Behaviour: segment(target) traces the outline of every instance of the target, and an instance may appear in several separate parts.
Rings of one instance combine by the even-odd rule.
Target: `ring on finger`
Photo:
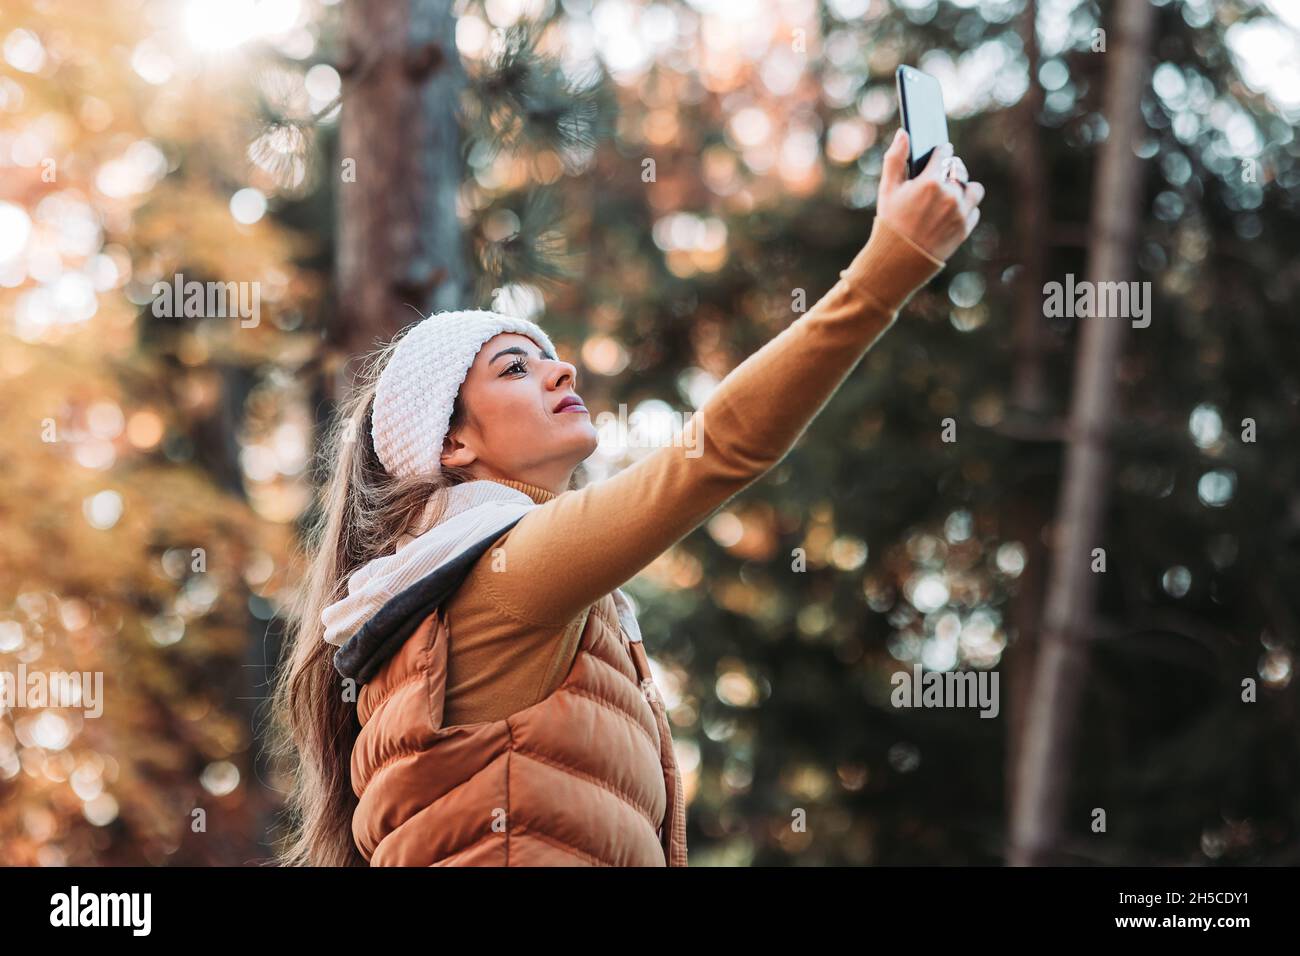
[[[957,166],[960,161],[954,157],[950,157],[946,162],[945,179],[958,185],[965,191],[968,183],[968,179],[957,177],[956,172]]]

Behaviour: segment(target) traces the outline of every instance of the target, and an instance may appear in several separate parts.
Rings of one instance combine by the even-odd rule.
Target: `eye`
[[[517,372],[521,373],[527,371],[527,367],[523,358],[517,358],[502,372],[503,376],[507,374],[512,374]]]

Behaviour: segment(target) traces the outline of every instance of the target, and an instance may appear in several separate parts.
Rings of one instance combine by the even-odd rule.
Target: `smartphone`
[[[935,148],[949,141],[947,126],[940,85],[936,77],[906,65],[897,67],[896,78],[901,120],[909,139],[908,178],[915,178],[924,168]]]

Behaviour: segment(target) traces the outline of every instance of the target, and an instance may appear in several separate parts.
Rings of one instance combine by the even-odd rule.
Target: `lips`
[[[576,396],[570,395],[561,400],[553,410],[555,413],[568,412],[574,413],[587,411],[581,400]]]

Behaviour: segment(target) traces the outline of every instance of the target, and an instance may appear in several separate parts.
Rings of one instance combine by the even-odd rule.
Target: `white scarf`
[[[455,485],[434,493],[413,530],[400,538],[392,554],[370,560],[348,578],[348,595],[323,609],[324,641],[340,647],[387,603],[470,546],[503,529],[538,505],[527,494],[486,478]],[[642,640],[632,600],[618,587],[612,593],[621,623],[630,641]],[[430,527],[433,516],[441,510],[442,520]]]

